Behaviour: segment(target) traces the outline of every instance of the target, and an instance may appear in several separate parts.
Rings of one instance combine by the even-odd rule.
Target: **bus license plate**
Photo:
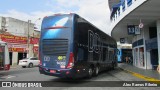
[[[56,71],[54,70],[50,70],[50,73],[56,73]]]

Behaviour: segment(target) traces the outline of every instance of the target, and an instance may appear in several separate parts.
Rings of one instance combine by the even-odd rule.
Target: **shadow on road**
[[[92,77],[91,79],[84,77],[86,78],[75,78],[77,79],[69,78],[57,78],[51,79],[48,83],[47,81],[47,86],[45,83],[44,86],[59,87],[98,87],[113,86],[115,84],[115,85],[119,85],[119,82],[112,81],[103,81],[99,81],[99,78],[108,77],[106,76],[110,76],[112,75],[108,73],[114,71],[115,74],[119,72],[120,72],[118,68],[114,69],[116,70],[107,70],[99,73],[99,75],[95,77]],[[113,84],[112,82],[113,82],[115,83]]]

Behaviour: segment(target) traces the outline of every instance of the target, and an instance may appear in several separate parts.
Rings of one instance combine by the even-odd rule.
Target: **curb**
[[[152,82],[156,82],[157,84],[157,81],[159,85],[160,84],[160,80],[158,79],[147,76],[134,72],[126,69],[120,68],[122,70],[128,73],[129,73],[134,76],[144,80]]]
[[[19,66],[11,66],[10,69],[14,69],[19,68]]]

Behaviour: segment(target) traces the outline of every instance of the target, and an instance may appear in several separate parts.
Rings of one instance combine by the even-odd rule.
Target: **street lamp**
[[[34,25],[34,29],[39,29],[35,26],[38,24],[35,23],[39,20],[41,20],[41,18],[39,18],[35,20]]]

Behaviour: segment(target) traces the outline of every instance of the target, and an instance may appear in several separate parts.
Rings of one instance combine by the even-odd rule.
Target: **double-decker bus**
[[[89,77],[96,76],[100,73],[98,72],[105,70],[109,68],[114,68],[117,64],[116,51],[117,45],[115,40],[111,37],[103,32],[87,21],[78,15],[73,13],[69,14],[56,14],[52,16],[47,16],[43,18],[41,29],[41,33],[39,45],[39,58],[40,62],[39,69],[40,73],[42,74],[60,77],[76,78],[81,77]]]
[[[6,42],[0,41],[0,71],[9,70],[10,68],[10,62],[9,55],[8,46]]]

